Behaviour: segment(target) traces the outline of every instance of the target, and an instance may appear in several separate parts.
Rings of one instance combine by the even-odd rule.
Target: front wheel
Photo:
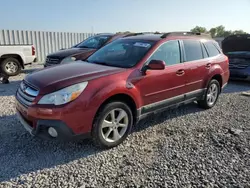
[[[98,146],[102,148],[110,148],[118,145],[124,141],[127,137],[131,130],[133,122],[133,116],[131,110],[125,103],[121,102],[111,102],[102,107],[95,118],[92,130],[92,135],[94,143]]]
[[[214,79],[212,80],[211,80],[206,91],[204,99],[200,101],[198,101],[198,104],[203,108],[207,109],[211,108],[216,104],[218,97],[220,93],[220,85],[218,81]]]

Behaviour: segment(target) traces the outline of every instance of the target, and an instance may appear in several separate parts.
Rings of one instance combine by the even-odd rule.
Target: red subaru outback
[[[105,46],[90,56],[87,60],[43,69],[26,76],[16,94],[17,101],[16,105],[18,118],[23,125],[32,135],[54,139],[65,139],[77,137],[83,138],[92,137],[95,143],[102,147],[112,147],[121,143],[128,135],[132,127],[142,118],[168,108],[197,101],[200,106],[207,109],[214,106],[222,89],[229,80],[229,70],[228,59],[222,52],[215,41],[201,34],[185,33],[167,33],[165,34],[141,34],[119,39]]]

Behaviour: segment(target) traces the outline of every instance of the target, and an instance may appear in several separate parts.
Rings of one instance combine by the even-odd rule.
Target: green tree
[[[210,34],[213,38],[216,37],[217,32],[216,34],[216,28],[211,28],[209,31]]]
[[[247,32],[245,32],[242,30],[236,30],[231,33],[233,34],[247,34]]]
[[[225,27],[223,25],[219,25],[221,26],[218,26],[214,29],[216,29],[216,37],[224,37],[225,31]]]
[[[191,32],[196,33],[206,33],[207,31],[207,29],[205,27],[197,26],[195,28],[191,29]]]
[[[217,37],[225,37],[235,34],[248,34],[242,30],[236,30],[234,31],[228,30],[227,31],[223,25],[219,25],[219,26],[212,28],[209,30],[210,35],[214,38]],[[197,26],[189,31],[194,32],[206,32],[206,28],[205,27]]]

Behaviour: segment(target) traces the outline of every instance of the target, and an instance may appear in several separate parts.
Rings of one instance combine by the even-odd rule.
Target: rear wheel
[[[95,144],[100,147],[105,148],[110,148],[118,145],[124,141],[130,132],[132,127],[133,121],[133,116],[131,110],[125,103],[121,102],[111,102],[106,105],[100,110],[95,119],[94,122],[92,130],[92,136]]]
[[[15,58],[7,58],[3,60],[1,64],[1,69],[5,75],[10,76],[15,76],[19,74],[21,70],[21,65],[19,61]]]
[[[211,80],[209,84],[206,92],[205,95],[204,99],[200,101],[198,101],[198,104],[203,108],[207,109],[211,108],[216,104],[218,97],[220,93],[220,85],[218,81],[214,79],[212,80]]]

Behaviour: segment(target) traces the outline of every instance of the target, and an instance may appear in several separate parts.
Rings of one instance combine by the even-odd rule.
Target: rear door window
[[[213,57],[218,55],[219,53],[220,55],[220,52],[216,47],[212,41],[209,41],[204,43],[208,52],[209,56],[209,57]]]
[[[203,54],[201,45],[200,41],[196,40],[183,40],[183,42],[185,53],[186,61],[193,61],[203,59]]]

